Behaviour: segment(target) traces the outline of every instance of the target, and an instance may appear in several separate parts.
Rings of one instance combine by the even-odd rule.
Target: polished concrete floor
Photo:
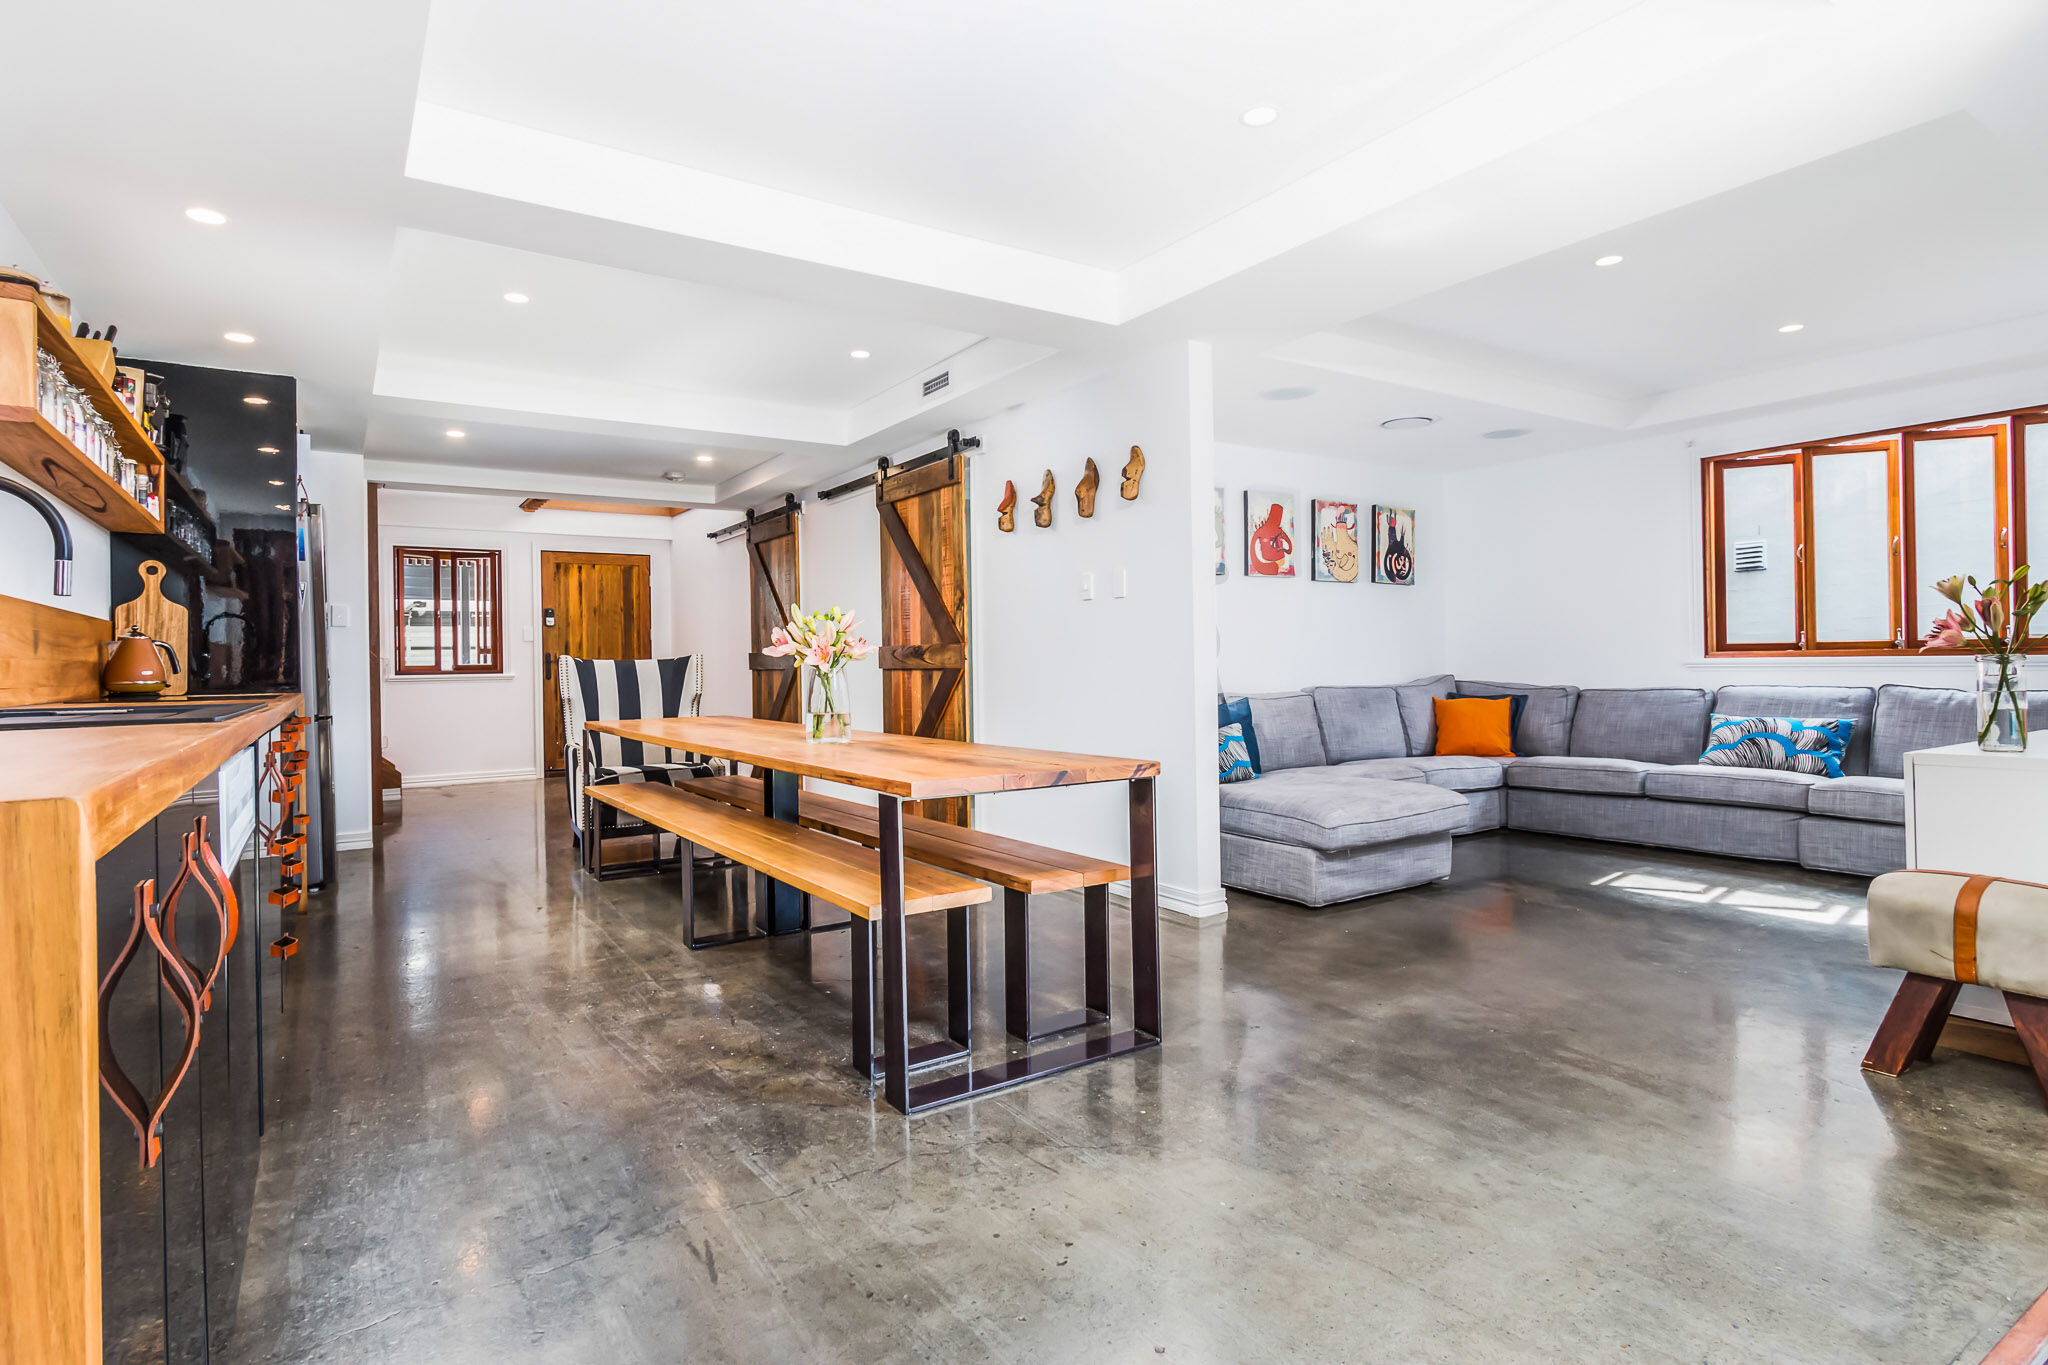
[[[1387,1361],[1973,1362],[2048,1282],[2048,1118],[2020,1068],[1950,1054],[1896,1082],[1857,1067],[1897,977],[1863,963],[1860,882],[1776,867],[1510,834],[1463,841],[1448,883],[1317,912],[1235,895],[1225,927],[1165,930],[1166,1047],[906,1121],[846,1069],[845,933],[687,952],[668,879],[589,883],[573,870],[552,789],[532,783],[416,791],[377,854],[347,854],[343,884],[308,915],[290,989],[276,1123],[267,1137],[238,1338],[241,1361],[630,1365],[690,1361]],[[1053,903],[1036,946],[1048,995],[1077,988],[1077,910]],[[942,939],[934,916],[914,936],[935,972]]]

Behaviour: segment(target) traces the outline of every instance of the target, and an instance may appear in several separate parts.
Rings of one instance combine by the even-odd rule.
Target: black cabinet
[[[214,975],[200,1020],[198,1049],[162,1112],[160,1151],[146,1166],[146,1142],[118,1105],[102,1094],[100,1167],[103,1347],[106,1362],[202,1365],[226,1347],[239,1294],[262,1122],[266,1034],[275,1039],[263,1009],[276,1010],[275,974],[265,950],[263,893],[256,840],[249,840],[228,876],[239,910],[230,949],[223,959],[221,917],[195,874],[189,874],[174,920],[162,926],[200,979]],[[220,805],[211,779],[170,807],[98,862],[99,977],[104,981],[135,928],[134,887],[153,878],[159,901],[168,896],[184,861],[185,838],[204,815],[210,839],[219,843]],[[107,1047],[148,1103],[154,1103],[184,1062],[187,1028],[182,998],[146,932],[105,1004]],[[254,780],[254,759],[247,754],[236,757]]]

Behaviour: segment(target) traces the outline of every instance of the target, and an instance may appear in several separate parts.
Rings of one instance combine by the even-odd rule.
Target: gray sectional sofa
[[[1731,685],[1720,689],[1587,689],[1460,680],[1447,675],[1398,686],[1330,687],[1249,697],[1262,775],[1220,787],[1223,881],[1228,886],[1317,906],[1419,884],[1449,875],[1453,837],[1502,827],[1786,862],[1829,871],[1871,876],[1904,866],[1903,753],[1973,739],[1974,699],[1962,691],[1902,686],[1868,687]],[[1697,764],[1713,714],[1855,720],[1841,778]],[[1527,697],[1515,733],[1516,758],[1435,756],[1434,699],[1507,694]],[[2048,722],[2048,699],[2041,699],[2037,723]]]

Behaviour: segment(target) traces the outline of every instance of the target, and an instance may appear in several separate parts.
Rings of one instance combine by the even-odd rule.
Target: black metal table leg
[[[901,1112],[909,1112],[909,1061],[907,1000],[906,935],[903,894],[904,872],[901,799],[884,793],[878,797],[883,980],[885,1100]]]
[[[763,769],[763,812],[773,819],[793,824],[798,822],[801,781],[797,774]],[[765,930],[772,935],[794,932],[803,927],[807,918],[805,907],[800,904],[801,893],[796,888],[769,878]]]
[[[961,906],[947,910],[948,1012],[948,1036],[963,1052],[971,1048],[973,1007],[972,990],[973,971],[968,907]]]
[[[855,914],[850,920],[849,954],[851,993],[851,1059],[853,1067],[864,1079],[872,1079],[874,1071],[873,1034],[873,947],[869,920]]]
[[[1084,888],[1084,1003],[1086,1010],[1105,1020],[1110,1016],[1110,999],[1108,935],[1108,885],[1097,885]]]
[[[1163,1038],[1161,1026],[1161,982],[1155,814],[1155,778],[1137,778],[1130,783],[1129,826],[1131,881],[1130,903],[1133,968],[1134,1029],[1155,1039]]]
[[[1005,887],[1003,891],[1004,909],[1005,1021],[1008,1034],[1027,1043],[1032,1038],[1030,1013],[1031,993],[1028,910],[1029,896],[1023,892]]]

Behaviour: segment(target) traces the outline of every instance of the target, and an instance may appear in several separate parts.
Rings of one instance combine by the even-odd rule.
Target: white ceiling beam
[[[1616,430],[1628,428],[1641,406],[1641,401],[1592,392],[1532,376],[1506,366],[1430,353],[1413,345],[1340,333],[1319,333],[1273,348],[1269,357],[1314,368]]]
[[[677,484],[579,474],[489,468],[382,459],[366,459],[365,474],[368,482],[415,490],[495,494],[522,498],[541,497],[692,508],[713,506],[718,500],[718,489],[707,483]]]
[[[422,102],[416,105],[406,164],[407,177],[507,199],[533,203],[897,280],[1104,322],[1115,321],[1115,279],[1108,271],[784,192],[605,146]]]

